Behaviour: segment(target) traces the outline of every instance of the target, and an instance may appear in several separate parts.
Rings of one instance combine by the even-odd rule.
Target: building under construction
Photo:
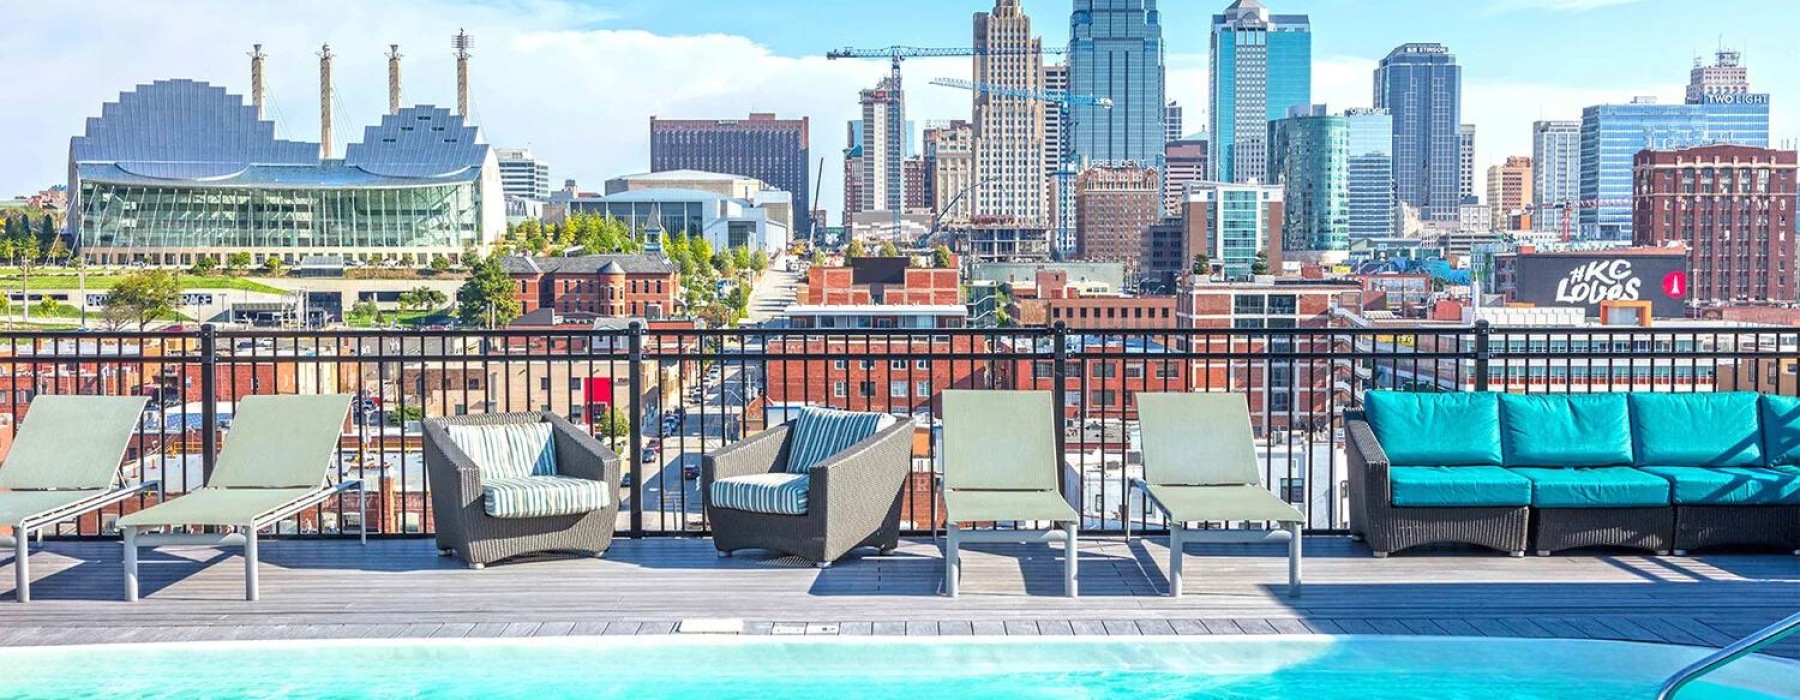
[[[333,131],[332,48],[319,50],[321,126],[318,143],[276,139],[273,122],[264,119],[263,66],[267,58],[259,44],[252,51],[250,103],[218,86],[181,78],[140,85],[103,106],[70,147],[71,228],[80,254],[90,264],[138,264],[187,267],[206,257],[224,265],[234,253],[248,253],[259,266],[272,257],[290,265],[316,255],[359,261],[395,260],[422,265],[439,255],[454,259],[470,248],[484,248],[504,233],[505,213],[497,155],[467,118],[469,37],[462,33],[453,39],[458,75],[458,111],[427,105],[400,107],[400,55],[397,46],[389,46],[389,112],[337,155]]]

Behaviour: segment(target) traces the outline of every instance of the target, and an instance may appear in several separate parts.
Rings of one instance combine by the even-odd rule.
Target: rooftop
[[[622,268],[624,274],[673,274],[679,270],[665,258],[658,255],[640,254],[597,254],[566,257],[541,257],[507,256],[501,260],[502,268],[510,274],[598,274],[610,267]]]

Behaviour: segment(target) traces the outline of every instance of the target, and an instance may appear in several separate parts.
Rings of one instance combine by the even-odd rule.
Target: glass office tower
[[[1659,104],[1645,100],[1623,105],[1601,105],[1584,108],[1580,136],[1580,198],[1595,205],[1583,207],[1579,213],[1579,236],[1585,240],[1632,241],[1633,160],[1637,152],[1644,149],[1665,150],[1720,143],[1767,147],[1769,140],[1769,99],[1767,94],[1753,93],[1710,96],[1701,104]]]
[[[1323,105],[1292,108],[1287,118],[1271,122],[1269,127],[1271,155],[1268,171],[1283,188],[1286,211],[1282,226],[1282,248],[1292,251],[1338,251],[1347,250],[1349,235],[1348,188],[1348,123],[1344,117],[1328,115]]]
[[[1457,221],[1462,193],[1461,70],[1451,52],[1442,44],[1410,43],[1396,48],[1380,62],[1374,76],[1374,107],[1389,110],[1393,120],[1393,167],[1398,202],[1416,209],[1423,221]]]
[[[1078,164],[1115,164],[1128,162],[1162,168],[1164,159],[1164,54],[1162,30],[1155,0],[1074,0],[1068,56],[1069,92],[1076,95],[1111,98],[1111,109],[1093,105],[1070,105],[1071,158]]]
[[[1354,109],[1346,112],[1344,117],[1347,131],[1347,179],[1349,230],[1349,240],[1392,237],[1397,231],[1392,151],[1393,119],[1386,109]]]
[[[1258,0],[1239,0],[1213,18],[1211,33],[1211,86],[1209,124],[1212,134],[1211,179],[1226,182],[1273,182],[1267,167],[1270,155],[1267,140],[1269,123],[1286,117],[1290,108],[1308,106],[1311,102],[1311,38],[1309,18],[1305,15],[1272,15]]]

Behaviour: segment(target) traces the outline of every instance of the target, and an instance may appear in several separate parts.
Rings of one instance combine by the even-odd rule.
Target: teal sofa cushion
[[[1432,466],[1405,466],[1389,468],[1392,504],[1397,507],[1519,507],[1531,505],[1532,487],[1530,481],[1503,468],[1490,466],[1458,466],[1454,467]]]
[[[1800,470],[1756,467],[1697,467],[1652,466],[1642,467],[1642,471],[1663,477],[1673,484],[1673,502],[1678,505],[1800,505]]]
[[[1771,466],[1800,465],[1800,398],[1769,395],[1763,395],[1760,400],[1763,441],[1766,462]]]
[[[1746,467],[1764,465],[1758,394],[1749,392],[1668,394],[1634,393],[1629,395],[1635,458],[1638,466]]]
[[[1541,508],[1600,508],[1663,507],[1671,504],[1671,485],[1667,479],[1632,467],[1599,467],[1595,468],[1511,468],[1512,472],[1531,481],[1533,497],[1532,505]]]
[[[1426,393],[1371,391],[1365,395],[1365,409],[1372,429],[1392,465],[1437,465],[1456,466],[1501,464],[1499,408],[1495,394],[1482,392]]]
[[[1504,464],[1510,467],[1600,467],[1632,464],[1632,442],[1629,404],[1624,394],[1544,395],[1508,395],[1499,396]]]

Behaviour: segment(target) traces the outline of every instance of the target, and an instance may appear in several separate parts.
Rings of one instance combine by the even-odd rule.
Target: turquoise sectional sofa
[[[1677,553],[1714,546],[1769,546],[1800,552],[1800,399],[1744,392],[1665,394],[1635,393],[1572,394],[1418,393],[1371,391],[1347,422],[1352,532],[1369,542],[1377,557],[1422,544],[1454,542],[1486,546],[1521,556],[1528,548],[1542,554],[1579,547],[1618,546]]]

